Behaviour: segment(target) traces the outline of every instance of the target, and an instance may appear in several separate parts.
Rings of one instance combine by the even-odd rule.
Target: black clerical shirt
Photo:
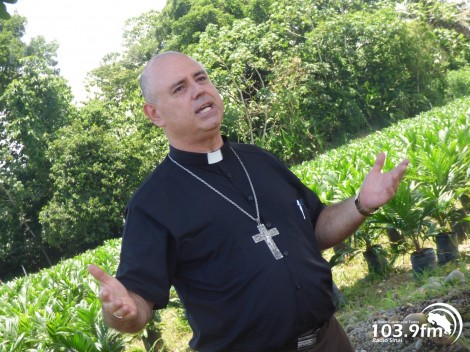
[[[331,294],[332,279],[329,265],[322,257],[316,242],[314,230],[317,217],[323,206],[316,195],[303,185],[276,157],[255,146],[226,142],[222,148],[223,160],[209,165],[206,154],[184,152],[171,147],[170,154],[173,159],[193,172],[256,218],[255,202],[246,174],[230,147],[239,155],[250,176],[256,193],[262,222],[268,230],[276,228],[279,233],[272,238],[283,257],[276,259],[265,241],[255,242],[253,236],[259,233],[257,223],[218,194],[175,164],[167,157],[140,187],[128,206],[117,278],[130,290],[155,304],[154,309],[164,308],[168,302],[170,285],[175,287],[186,309],[188,320],[194,333],[190,346],[198,351],[274,351],[304,332],[327,320],[334,312]]]

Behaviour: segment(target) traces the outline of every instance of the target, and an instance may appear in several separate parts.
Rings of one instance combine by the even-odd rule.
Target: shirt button
[[[283,253],[284,256],[288,256],[289,254],[289,253],[286,249]]]
[[[253,201],[254,197],[253,199],[253,196],[249,196],[248,199],[249,201]]]
[[[271,227],[273,225],[269,222],[267,222],[266,225],[267,227]]]
[[[299,283],[297,283],[295,287],[298,289],[299,289],[303,286]]]
[[[228,176],[226,177],[232,178],[232,174],[229,172],[228,171],[226,175]]]

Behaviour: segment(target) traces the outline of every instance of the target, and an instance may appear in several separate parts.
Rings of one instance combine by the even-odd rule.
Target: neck
[[[175,148],[182,151],[198,153],[209,153],[217,150],[221,148],[224,143],[221,135],[219,134],[210,139],[198,140],[185,141],[181,140],[177,140],[170,138],[168,138],[170,145]]]

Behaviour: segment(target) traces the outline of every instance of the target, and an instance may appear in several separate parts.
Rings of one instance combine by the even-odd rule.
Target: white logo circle
[[[442,328],[443,332],[450,337],[456,336],[452,343],[454,343],[460,337],[463,328],[463,324],[461,316],[457,310],[452,306],[448,304],[444,303],[435,303],[430,305],[423,309],[422,313],[423,313],[433,307],[436,307],[427,313],[427,319],[429,323],[434,324],[441,328]],[[445,314],[441,314],[441,312]]]

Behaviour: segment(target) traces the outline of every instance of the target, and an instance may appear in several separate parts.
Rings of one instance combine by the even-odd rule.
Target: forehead
[[[151,69],[151,78],[154,83],[154,87],[156,91],[159,91],[168,89],[179,82],[193,77],[195,74],[205,70],[201,64],[194,60],[182,54],[176,54],[172,55],[169,55],[159,58],[153,63]]]

